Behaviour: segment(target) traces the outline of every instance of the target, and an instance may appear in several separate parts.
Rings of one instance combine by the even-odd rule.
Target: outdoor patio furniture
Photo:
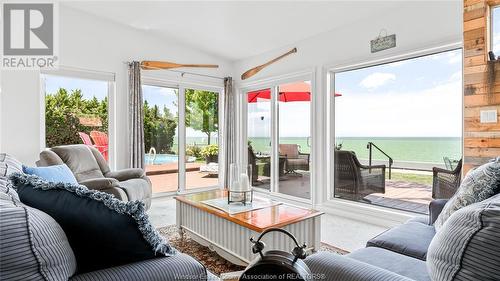
[[[92,146],[93,144],[89,135],[85,133],[81,132],[78,132],[79,136],[81,139],[83,143],[83,144]]]
[[[285,156],[285,168],[286,174],[290,174],[301,175],[299,172],[298,174],[296,170],[309,171],[310,154],[306,153],[300,153],[300,146],[296,144],[279,144],[279,148],[280,156]]]
[[[462,160],[459,160],[457,166],[453,170],[449,170],[436,167],[433,168],[433,175],[432,198],[435,199],[448,199],[452,197],[456,191],[460,184],[461,180]]]
[[[343,150],[335,150],[334,155],[334,167],[335,171],[334,178],[334,191],[336,197],[355,200],[367,200],[363,197],[373,193],[385,193],[385,165],[375,165],[369,166],[361,164],[358,160],[354,152]]]
[[[266,173],[266,169],[270,174],[270,158],[269,156],[256,158],[257,157],[254,152],[252,146],[248,145],[248,164],[251,165],[252,169],[252,186],[256,186],[262,184],[260,183],[262,182],[258,181],[259,171],[259,166],[263,166],[264,174]]]
[[[107,162],[108,160],[108,146],[109,148],[108,141],[108,136],[106,133],[99,131],[91,131],[90,134],[91,137],[94,142],[94,146],[96,147],[106,160]]]
[[[40,160],[36,162],[37,166],[46,166],[66,164],[73,173],[78,183],[89,188],[112,194],[118,199],[125,201],[132,201],[136,200],[143,201],[147,210],[151,205],[152,188],[151,183],[144,170],[137,168],[133,168],[111,171],[107,163],[100,152],[92,146],[80,144],[58,146],[45,150],[40,153]]]
[[[460,160],[453,160],[448,157],[443,157],[443,160],[445,164],[446,169],[449,170],[454,170],[457,165],[458,165],[459,161]]]

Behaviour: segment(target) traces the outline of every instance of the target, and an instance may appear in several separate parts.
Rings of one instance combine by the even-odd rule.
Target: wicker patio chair
[[[300,146],[296,144],[279,144],[279,150],[280,156],[285,156],[285,168],[286,174],[291,174],[300,175],[296,170],[309,171],[310,154],[306,153],[301,153],[299,150]]]
[[[449,170],[436,167],[433,168],[433,175],[432,198],[435,199],[448,199],[452,197],[458,188],[460,184],[461,180],[462,160],[460,160],[457,165],[453,170]]]
[[[361,164],[358,160],[354,152],[343,150],[335,150],[335,159],[334,167],[335,171],[334,180],[334,187],[335,197],[337,197],[354,200],[362,200],[369,201],[363,197],[373,193],[385,193],[385,165],[375,165],[369,166]]]

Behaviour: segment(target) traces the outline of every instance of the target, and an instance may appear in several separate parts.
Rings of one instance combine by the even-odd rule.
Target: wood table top
[[[202,203],[202,201],[219,198],[227,197],[227,190],[216,190],[214,191],[210,191],[192,194],[175,196],[174,198],[179,201],[187,204],[209,213],[228,220],[237,224],[248,228],[257,232],[262,232],[267,229],[273,227],[279,228],[314,217],[322,215],[324,213],[319,211],[290,205],[284,203],[277,205],[260,209],[249,211],[231,215],[226,212]]]

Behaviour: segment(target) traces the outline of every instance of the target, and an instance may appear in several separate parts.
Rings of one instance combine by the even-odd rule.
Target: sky
[[[108,92],[108,82],[104,81],[97,80],[81,79],[61,76],[45,75],[45,85],[46,93],[53,94],[57,92],[59,88],[63,88],[69,90],[81,89],[84,99],[90,99],[95,96],[98,100],[102,100],[107,96]]]
[[[335,91],[343,96],[335,98],[335,133],[337,137],[460,137],[462,130],[462,54],[460,49],[443,53],[377,66],[339,73],[335,75]],[[279,102],[279,137],[310,137],[310,102]],[[248,104],[248,137],[270,137],[270,106],[268,101]]]

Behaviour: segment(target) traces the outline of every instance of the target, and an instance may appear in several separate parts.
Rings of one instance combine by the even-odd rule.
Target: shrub
[[[192,146],[188,146],[186,150],[186,154],[189,156],[192,156],[198,159],[201,158],[202,154],[201,153],[202,150],[200,146],[194,145],[190,145]]]
[[[211,157],[209,156],[214,156],[218,155],[218,145],[216,144],[211,144],[213,145],[208,145],[202,148],[201,151],[201,155],[206,158]]]

